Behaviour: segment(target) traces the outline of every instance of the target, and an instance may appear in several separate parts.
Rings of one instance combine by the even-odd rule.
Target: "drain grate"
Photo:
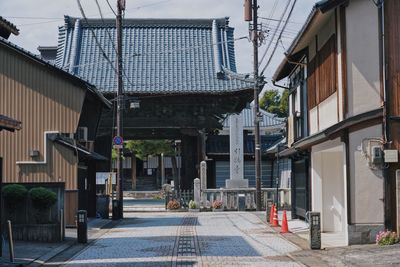
[[[178,229],[177,238],[175,244],[174,259],[173,260],[175,264],[172,266],[187,267],[197,266],[197,257],[199,254],[197,237],[196,230],[195,226],[196,226],[198,222],[198,218],[195,216],[187,216],[183,218],[182,223]]]

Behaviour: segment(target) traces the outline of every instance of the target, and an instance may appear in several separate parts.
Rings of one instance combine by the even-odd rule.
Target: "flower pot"
[[[212,208],[213,212],[222,212],[223,210],[223,208],[215,209],[214,207],[213,210]]]
[[[188,211],[191,212],[200,212],[200,209],[198,208],[193,209],[189,208]]]

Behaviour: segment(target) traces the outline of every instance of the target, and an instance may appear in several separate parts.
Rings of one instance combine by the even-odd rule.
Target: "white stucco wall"
[[[311,174],[312,196],[312,210],[321,212],[322,226],[322,231],[335,232],[345,232],[347,227],[346,198],[346,186],[344,154],[345,153],[344,144],[338,139],[325,142],[312,148],[311,157]]]
[[[318,132],[318,107],[315,107],[309,111],[309,124],[310,128],[309,130],[311,135]]]
[[[319,104],[319,131],[320,131],[329,127],[337,123],[338,121],[337,100],[337,93],[334,93],[329,97],[325,100]]]
[[[348,99],[348,113],[347,118],[379,107],[381,103],[380,96],[379,59],[379,53],[378,10],[373,1],[357,0],[351,0],[346,10],[346,19],[347,65]]]
[[[363,139],[366,138],[380,138],[382,133],[381,125],[377,125],[353,132],[349,134],[350,174],[350,192],[351,214],[351,222],[359,224],[366,223],[374,224],[375,223],[383,223],[383,185],[382,170],[371,170],[367,164],[367,160],[363,157],[359,148]]]

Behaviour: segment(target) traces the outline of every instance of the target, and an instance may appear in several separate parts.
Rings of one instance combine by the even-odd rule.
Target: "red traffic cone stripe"
[[[273,218],[274,214],[273,216],[274,212],[274,203],[271,207],[270,211],[269,222],[271,225],[273,222]]]
[[[287,218],[286,211],[285,209],[283,212],[282,226],[281,229],[281,233],[289,233]]]
[[[275,227],[278,227],[279,226],[278,217],[277,211],[277,207],[274,207],[274,211],[273,220],[271,225]]]

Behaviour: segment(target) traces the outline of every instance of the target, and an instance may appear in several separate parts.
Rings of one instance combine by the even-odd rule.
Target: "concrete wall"
[[[373,1],[357,0],[349,1],[349,5],[346,9],[346,25],[347,29],[346,34],[347,48],[348,106],[348,113],[346,117],[350,117],[379,107],[381,105],[380,94],[379,61],[378,8],[373,3]]]
[[[382,133],[381,129],[381,125],[376,125],[360,130],[352,132],[349,135],[350,172],[351,214],[351,223],[360,224],[378,224],[383,223],[383,185],[382,170],[372,170],[367,166],[367,161],[359,149],[364,138],[380,138]]]

